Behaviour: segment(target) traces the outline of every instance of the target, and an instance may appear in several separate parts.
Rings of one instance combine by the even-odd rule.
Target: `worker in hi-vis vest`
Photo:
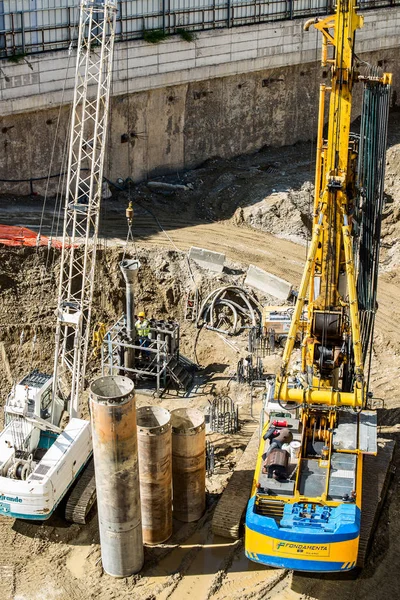
[[[146,318],[144,312],[138,312],[138,319],[135,324],[136,331],[140,346],[146,348],[149,344],[150,326],[149,322]],[[147,357],[151,356],[149,352],[144,350],[144,355]]]

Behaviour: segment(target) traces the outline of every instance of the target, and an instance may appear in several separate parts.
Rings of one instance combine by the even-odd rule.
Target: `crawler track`
[[[372,542],[374,532],[379,516],[390,482],[392,471],[392,462],[395,446],[395,441],[391,440],[381,440],[378,445],[378,452],[377,456],[366,456],[364,457],[361,528],[357,566],[364,567],[368,551]]]
[[[247,447],[238,463],[220,500],[215,510],[212,525],[212,531],[216,535],[237,540],[240,536],[240,527],[247,504],[250,495],[259,444],[259,431],[257,426]]]
[[[96,488],[95,481],[94,462],[92,457],[84,469],[68,498],[65,510],[65,517],[68,521],[79,524],[85,524],[87,520],[87,517],[96,500]]]

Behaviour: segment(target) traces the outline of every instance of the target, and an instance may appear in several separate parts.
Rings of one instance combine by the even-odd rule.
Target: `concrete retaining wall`
[[[255,151],[265,145],[285,145],[313,137],[316,131],[318,92],[321,70],[318,58],[320,43],[314,31],[302,32],[303,21],[285,21],[253,26],[200,33],[193,44],[177,39],[154,45],[139,41],[121,43],[116,46],[110,125],[110,145],[105,172],[111,179],[131,177],[138,180],[173,170],[193,167],[213,156],[229,157],[242,153]],[[60,122],[54,149],[53,173],[58,173],[67,132],[68,107],[57,108],[71,101],[75,59],[61,52],[26,58],[25,62],[15,65],[1,60],[0,111],[0,179],[26,179],[46,175],[52,152],[58,117]],[[366,26],[357,35],[357,53],[370,62],[380,61],[385,70],[394,72],[394,88],[400,89],[400,51],[396,31],[400,30],[400,7],[364,13]],[[0,191],[29,192],[28,186],[0,183]],[[35,183],[35,189],[41,191],[43,185]]]

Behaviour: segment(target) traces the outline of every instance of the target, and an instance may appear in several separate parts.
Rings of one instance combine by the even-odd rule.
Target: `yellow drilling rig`
[[[369,67],[363,76],[357,71],[355,47],[355,31],[363,26],[363,18],[356,12],[356,0],[337,0],[335,15],[310,20],[304,25],[307,31],[312,25],[322,33],[322,66],[330,69],[330,85],[320,84],[320,95],[312,237],[280,369],[273,383],[264,408],[266,420],[262,433],[252,490],[246,513],[245,534],[245,551],[248,558],[258,563],[298,570],[324,572],[345,571],[356,567],[359,545],[362,513],[363,455],[377,453],[376,412],[369,409],[369,369],[375,312],[381,216],[383,205],[383,185],[391,75]],[[350,134],[353,85],[358,82],[363,82],[364,90],[360,134]],[[324,138],[325,108],[329,94],[329,109],[326,138]],[[306,307],[307,311],[306,327],[301,317]],[[294,345],[301,337],[300,354]]]

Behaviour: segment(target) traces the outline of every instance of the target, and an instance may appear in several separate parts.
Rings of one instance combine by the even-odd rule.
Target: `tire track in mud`
[[[239,227],[228,221],[206,224],[187,225],[183,228],[174,228],[174,222],[165,222],[172,227],[168,227],[168,234],[179,249],[185,251],[193,245],[200,245],[208,249],[225,253],[228,259],[243,265],[253,264],[269,271],[276,275],[281,276],[285,272],[285,278],[289,278],[295,284],[299,282],[305,259],[306,248],[287,240],[275,237],[267,233],[257,231],[246,226]],[[161,231],[147,236],[140,236],[140,240],[144,245],[166,247],[170,245]]]
[[[274,589],[279,582],[286,576],[287,570],[270,568],[250,561],[244,555],[243,541],[239,540],[225,564],[225,568],[218,572],[214,578],[213,584],[210,588],[207,600],[245,600],[257,597],[264,598],[264,594]]]

